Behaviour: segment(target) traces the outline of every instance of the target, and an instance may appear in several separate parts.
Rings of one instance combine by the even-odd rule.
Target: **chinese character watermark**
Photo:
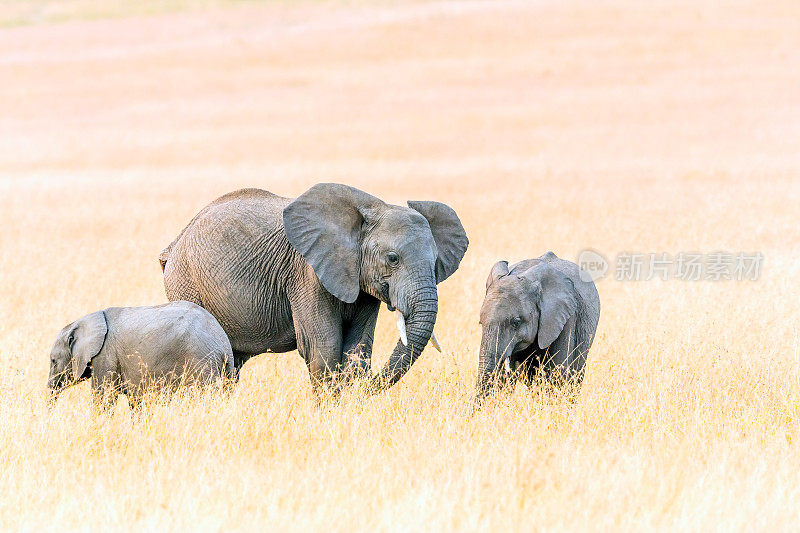
[[[726,281],[755,281],[759,279],[764,259],[762,252],[736,252],[716,251],[707,253],[695,252],[682,252],[672,255],[663,252],[655,253],[620,252],[612,263],[596,250],[585,249],[578,256],[577,263],[581,269],[580,276],[583,281],[594,281],[605,278],[611,270],[616,281],[647,281],[655,279],[668,280],[721,282]]]
[[[615,279],[618,281],[634,281],[642,279],[641,277],[644,254],[632,253],[622,253],[617,256],[615,275]]]

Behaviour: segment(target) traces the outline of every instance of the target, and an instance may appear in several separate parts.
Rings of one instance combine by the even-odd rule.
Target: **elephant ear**
[[[380,200],[360,190],[341,184],[323,183],[314,186],[296,199],[283,210],[283,218],[285,231],[290,243],[311,266],[325,289],[337,298],[347,303],[354,303],[360,291],[361,237],[365,214],[383,204]]]
[[[73,376],[76,381],[82,378],[90,362],[101,350],[105,342],[107,331],[107,324],[105,314],[102,310],[84,317],[75,323],[73,330],[70,335],[72,341],[70,345],[72,357],[72,362]]]
[[[551,345],[559,336],[568,320],[577,312],[577,301],[572,281],[560,271],[548,265],[541,265],[533,270],[541,274],[537,279],[541,287],[541,297],[539,305],[539,317],[538,340],[539,348],[544,349]]]
[[[505,276],[509,274],[509,266],[507,261],[498,261],[492,268],[490,273],[486,281],[486,289],[488,290],[491,285],[500,278]]]
[[[445,204],[433,201],[408,201],[408,206],[423,215],[429,223],[438,252],[436,263],[436,271],[437,283],[441,283],[456,271],[467,249],[469,242],[462,224],[454,210]]]

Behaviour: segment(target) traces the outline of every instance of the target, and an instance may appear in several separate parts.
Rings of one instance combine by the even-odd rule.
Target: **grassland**
[[[800,520],[800,262],[800,55],[800,10],[796,2],[662,3],[511,1],[360,3],[182,4],[176,13],[131,16],[115,3],[114,19],[94,20],[97,7],[71,10],[66,22],[32,20],[0,30],[0,499],[0,527],[38,530],[39,526],[177,529],[423,529],[792,529]],[[344,181],[397,204],[409,199],[438,199],[456,208],[472,241],[460,270],[440,287],[440,311],[436,331],[446,353],[428,350],[399,385],[374,397],[351,390],[337,404],[314,405],[305,368],[296,353],[262,356],[246,365],[241,383],[229,400],[212,392],[183,395],[133,421],[124,401],[107,417],[93,415],[86,384],[71,389],[51,414],[44,401],[48,349],[61,326],[98,308],[165,301],[157,255],[201,206],[226,191],[252,185],[293,197],[317,181]],[[554,395],[522,389],[473,413],[470,402],[480,336],[478,313],[488,270],[497,259],[519,260],[551,250],[571,260],[586,246],[605,252],[761,251],[766,259],[758,282],[599,281],[603,312],[581,398],[573,405]],[[390,315],[380,316],[375,347],[379,362],[397,340]],[[0,19],[13,20],[13,10],[36,8],[37,3],[4,2]]]

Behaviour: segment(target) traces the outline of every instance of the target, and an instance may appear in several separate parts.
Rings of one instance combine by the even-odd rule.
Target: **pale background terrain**
[[[442,529],[727,528],[792,529],[800,522],[800,263],[800,5],[796,2],[578,2],[544,1],[226,3],[222,2],[62,2],[0,1],[0,496],[0,527],[87,526],[223,529],[261,525],[279,529]],[[314,406],[304,365],[296,353],[262,356],[247,364],[234,397],[184,395],[133,422],[124,400],[108,418],[93,415],[85,383],[69,391],[50,415],[44,401],[49,348],[61,326],[88,312],[110,306],[159,303],[165,300],[157,256],[198,209],[219,195],[248,185],[295,197],[319,180],[350,183],[395,204],[413,198],[445,201],[460,214],[472,243],[459,271],[441,286],[437,332],[446,354],[428,349],[400,384],[377,397],[349,391],[338,404]],[[605,252],[761,251],[766,259],[758,282],[600,281],[602,316],[582,394],[575,404],[524,389],[475,413],[470,404],[480,338],[478,314],[489,269],[496,260],[535,257],[550,249],[573,261],[585,246]],[[380,362],[398,339],[390,315],[381,312],[375,355]]]

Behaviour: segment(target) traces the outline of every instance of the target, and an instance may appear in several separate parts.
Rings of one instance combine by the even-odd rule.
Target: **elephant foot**
[[[238,383],[241,369],[244,365],[250,358],[254,357],[255,354],[233,351],[234,359],[234,375],[232,376],[232,380],[234,383]]]

